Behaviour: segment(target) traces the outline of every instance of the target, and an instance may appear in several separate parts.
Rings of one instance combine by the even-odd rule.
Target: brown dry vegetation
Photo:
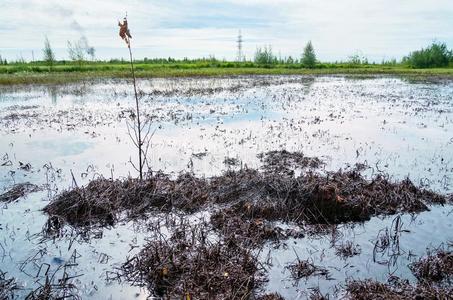
[[[410,268],[416,277],[419,281],[438,282],[446,282],[451,283],[453,276],[453,252],[440,249],[434,253],[430,253],[425,257],[422,258],[418,261],[410,265]]]
[[[346,290],[348,294],[347,298],[353,300],[369,300],[371,299],[376,300],[380,299],[399,300],[425,299],[438,300],[444,300],[451,299],[451,295],[453,294],[453,289],[440,287],[433,285],[421,283],[416,285],[411,285],[408,281],[397,278],[393,278],[387,283],[383,283],[371,280],[370,279],[361,281],[360,280],[349,281],[347,284]]]
[[[340,244],[335,246],[335,254],[343,258],[347,258],[352,257],[361,253],[361,250],[360,245],[355,245],[353,242],[349,241],[345,241],[347,242],[343,242]]]
[[[276,293],[270,293],[272,294],[267,294],[257,297],[256,300],[284,300],[284,299],[280,294]]]
[[[5,300],[10,299],[14,299],[14,291],[18,289],[19,288],[13,278],[7,278],[6,273],[5,273],[0,270],[0,299]]]
[[[316,169],[324,165],[323,161],[317,157],[310,157],[306,156],[301,152],[289,152],[285,150],[275,151],[277,150],[264,153],[260,153],[258,156],[263,163],[263,168],[265,172],[272,173],[278,173],[292,175],[294,174],[294,169],[303,169],[307,168]]]
[[[246,248],[241,247],[237,240],[219,238],[211,235],[207,224],[192,225],[183,222],[180,226],[168,239],[159,231],[159,237],[148,242],[137,255],[127,260],[121,269],[122,276],[128,281],[135,284],[147,286],[153,295],[173,299],[248,299],[263,282],[263,273],[259,266],[257,258]]]
[[[322,277],[328,278],[329,274],[328,270],[322,267],[315,265],[311,262],[308,260],[302,260],[298,258],[296,261],[287,266],[291,273],[292,278],[296,280],[298,280],[312,276],[324,276]]]
[[[67,223],[74,226],[85,227],[113,225],[117,222],[122,212],[127,212],[127,218],[140,217],[151,211],[169,211],[176,210],[190,213],[211,208],[217,209],[213,216],[213,220],[217,229],[223,232],[235,229],[245,232],[257,233],[267,238],[278,237],[280,233],[268,229],[273,226],[265,221],[280,221],[298,224],[337,224],[347,222],[368,220],[371,216],[394,214],[400,212],[417,212],[428,210],[429,204],[443,204],[447,202],[447,197],[417,187],[408,179],[398,182],[391,182],[383,175],[377,175],[371,180],[365,179],[358,170],[330,172],[323,174],[308,171],[297,177],[275,172],[261,172],[250,169],[242,169],[238,171],[227,171],[223,175],[211,178],[198,178],[189,173],[182,174],[176,179],[157,173],[142,181],[130,178],[123,180],[96,179],[86,186],[63,192],[43,209],[52,217],[50,221],[58,223]]]
[[[64,299],[79,300],[83,299],[77,294],[77,288],[74,284],[67,282],[72,278],[66,277],[59,279],[58,282],[52,282],[47,276],[45,282],[40,286],[28,294],[25,299],[28,300],[57,300]]]
[[[386,215],[401,212],[417,212],[427,210],[429,204],[443,204],[449,201],[446,196],[416,187],[409,179],[398,182],[390,182],[382,173],[367,181],[357,168],[347,171],[320,173],[305,168],[319,166],[321,161],[285,152],[274,152],[271,156],[263,155],[264,171],[250,169],[230,170],[219,176],[208,178],[198,178],[188,172],[175,179],[160,173],[150,175],[141,181],[136,179],[112,180],[100,178],[92,181],[86,186],[63,192],[43,209],[50,216],[43,232],[48,236],[56,236],[66,223],[84,232],[112,225],[119,221],[146,217],[153,213],[157,220],[148,217],[149,232],[154,234],[140,252],[129,259],[120,269],[118,276],[133,284],[147,287],[153,295],[169,297],[195,297],[199,299],[246,299],[252,295],[259,296],[259,289],[264,279],[264,268],[253,254],[267,241],[279,241],[290,237],[299,237],[306,233],[305,229],[312,226],[323,228],[327,225],[366,220],[375,215]],[[421,284],[416,289],[402,283],[397,286],[357,280],[348,284],[347,290],[352,299],[360,299],[362,291],[369,290],[372,296],[386,289],[390,297],[411,296],[417,293],[429,296],[435,288]],[[328,277],[328,271],[309,262],[299,260],[288,267],[295,279],[317,275]],[[188,223],[184,218],[179,222],[168,220],[179,214],[185,216],[204,211],[210,212],[208,220],[196,225]],[[162,232],[160,212],[165,212],[168,232]],[[293,168],[305,169],[299,177],[288,171]],[[351,250],[346,256],[355,255],[357,251],[346,245],[342,251]],[[292,229],[283,229],[275,221],[290,224]],[[275,159],[276,155],[283,155],[286,159]],[[273,299],[279,299],[277,295],[267,295]]]
[[[15,185],[6,192],[2,194],[0,194],[0,202],[4,202],[9,203],[14,201],[30,193],[35,192],[39,190],[39,187],[33,184],[27,182],[25,183],[20,183]]]
[[[370,299],[396,299],[400,300],[411,299],[452,299],[453,291],[451,284],[451,280],[453,276],[453,253],[442,249],[439,249],[433,252],[428,252],[428,255],[409,265],[409,267],[419,282],[413,285],[406,280],[401,279],[397,277],[390,277],[388,283],[382,283],[369,279],[361,281],[359,280],[352,280],[347,283],[346,290],[348,294],[348,298],[355,300]]]

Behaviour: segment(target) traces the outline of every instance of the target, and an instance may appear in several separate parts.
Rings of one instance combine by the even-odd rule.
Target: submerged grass
[[[28,182],[24,182],[26,183],[20,183],[16,184],[13,186],[7,191],[2,194],[0,194],[0,202],[4,202],[9,203],[14,201],[30,193],[31,193],[35,192],[39,190],[39,187],[35,185]]]
[[[394,276],[390,277],[387,283],[382,283],[370,279],[362,280],[349,280],[346,285],[347,298],[355,300],[370,299],[396,299],[400,300],[413,299],[438,299],[442,300],[451,299],[453,294],[453,289],[451,280],[453,276],[453,253],[440,248],[435,251],[427,253],[429,254],[408,266],[418,280],[417,284],[410,284],[408,280],[404,280]]]
[[[5,300],[15,299],[14,294],[15,291],[19,289],[19,287],[16,282],[14,278],[8,278],[6,273],[5,273],[0,270],[0,299]]]
[[[284,300],[284,299],[280,294],[276,293],[271,293],[263,295],[262,295],[255,298],[257,300]]]
[[[347,242],[343,242],[340,244],[335,246],[335,252],[337,256],[339,256],[344,259],[358,255],[361,253],[361,249],[359,245],[355,244],[351,241],[345,241]]]
[[[416,277],[420,281],[428,282],[445,283],[452,283],[453,279],[453,252],[440,249],[437,252],[431,253],[410,265],[410,268]]]
[[[298,258],[297,259],[297,260],[287,266],[287,269],[289,269],[291,273],[291,275],[294,280],[298,280],[312,276],[321,276],[327,278],[329,277],[329,273],[328,270],[322,267],[315,265],[309,260],[302,260]]]

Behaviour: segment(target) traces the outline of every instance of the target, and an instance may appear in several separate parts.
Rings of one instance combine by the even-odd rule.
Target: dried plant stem
[[[143,180],[143,170],[142,153],[142,149],[143,143],[141,137],[141,128],[140,116],[139,107],[139,101],[137,92],[136,81],[135,72],[133,63],[132,50],[131,52],[130,40],[128,46],[130,57],[131,71],[132,73],[134,89],[136,104],[137,125],[138,137],[137,146],[138,144],[138,150],[139,164],[138,168],[140,179],[141,180]]]

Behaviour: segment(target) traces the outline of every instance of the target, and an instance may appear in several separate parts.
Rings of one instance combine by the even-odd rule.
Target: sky
[[[424,47],[435,41],[444,42],[453,49],[453,0],[251,0],[208,1],[204,0],[185,1],[181,0],[122,0],[0,0],[0,55],[10,60],[22,58],[26,60],[41,59],[44,40],[47,35],[58,59],[68,59],[67,40],[74,41],[84,35],[96,50],[96,58],[101,59],[128,57],[127,49],[119,37],[117,22],[127,14],[131,33],[133,50],[135,58],[156,57],[195,58],[213,56],[220,59],[234,60],[237,55],[237,31],[242,30],[244,54],[251,59],[257,47],[271,45],[274,53],[283,56],[300,57],[306,43],[311,40],[315,48],[319,61],[342,61],[356,54],[366,57],[371,61],[379,62],[385,59],[400,58],[412,51]]]

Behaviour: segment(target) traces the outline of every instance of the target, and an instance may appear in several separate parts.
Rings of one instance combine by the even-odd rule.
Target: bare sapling
[[[128,123],[127,124],[128,133],[138,150],[138,166],[130,160],[131,165],[139,172],[140,180],[143,180],[143,176],[145,165],[149,168],[146,157],[150,144],[150,140],[153,134],[150,134],[151,125],[150,121],[141,122],[140,115],[140,108],[139,97],[137,87],[131,45],[131,39],[132,37],[128,26],[127,17],[124,17],[122,24],[119,20],[118,25],[120,28],[119,35],[125,42],[128,48],[129,52],[132,78],[133,82],[136,108],[136,112],[135,116],[132,116],[135,121],[132,125]]]

